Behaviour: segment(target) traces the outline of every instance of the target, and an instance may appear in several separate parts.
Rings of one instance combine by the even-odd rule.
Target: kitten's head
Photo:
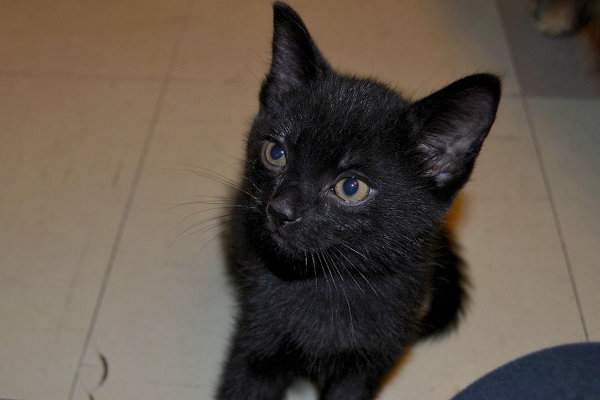
[[[458,191],[468,179],[476,157],[495,117],[500,91],[498,79],[490,75],[475,75],[462,79],[419,101],[411,103],[387,87],[376,82],[342,75],[334,71],[318,50],[299,16],[284,3],[275,3],[272,65],[260,93],[260,107],[249,136],[245,172],[245,189],[255,210],[248,215],[252,235],[269,251],[290,257],[303,257],[307,254],[328,250],[385,256],[395,252],[409,253],[440,221]]]

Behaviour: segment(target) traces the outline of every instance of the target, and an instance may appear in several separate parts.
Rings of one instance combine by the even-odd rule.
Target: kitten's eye
[[[283,167],[286,163],[286,157],[283,148],[274,142],[269,142],[264,149],[264,159],[270,164],[277,167]]]
[[[335,194],[345,201],[347,202],[354,203],[363,200],[367,197],[372,193],[372,189],[364,182],[356,178],[352,177],[343,179],[336,183],[334,190]]]

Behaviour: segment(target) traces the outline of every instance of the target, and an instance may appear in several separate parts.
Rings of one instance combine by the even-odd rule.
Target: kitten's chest
[[[306,354],[325,354],[331,351],[349,351],[376,346],[389,342],[403,342],[404,338],[409,337],[414,328],[412,324],[414,318],[415,300],[398,292],[362,287],[355,282],[341,281],[336,282],[325,279],[261,290],[256,295],[254,313],[262,314],[253,320],[263,324],[261,330],[270,333],[264,336],[271,340],[287,342],[282,344],[301,348]]]

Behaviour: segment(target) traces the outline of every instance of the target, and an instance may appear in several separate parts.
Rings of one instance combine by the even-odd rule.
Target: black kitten
[[[413,104],[380,83],[337,74],[319,52],[299,16],[287,4],[275,3],[272,67],[260,91],[260,108],[249,135],[243,185],[231,226],[233,236],[232,255],[239,295],[240,312],[233,341],[218,392],[218,399],[281,399],[291,382],[302,376],[317,383],[323,399],[372,399],[382,380],[406,347],[422,338],[445,330],[456,322],[464,295],[460,268],[442,221],[456,194],[469,177],[477,155],[495,117],[500,91],[498,78],[484,74],[467,77]]]

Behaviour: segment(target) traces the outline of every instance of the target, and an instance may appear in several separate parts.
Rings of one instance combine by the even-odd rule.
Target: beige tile
[[[178,204],[197,201],[199,197],[228,195],[227,186],[187,170],[204,167],[236,180],[243,149],[243,140],[255,101],[228,89],[209,85],[184,83],[171,85],[153,143],[106,294],[75,399],[87,399],[90,392],[98,398],[196,399],[211,398],[227,343],[234,311],[231,289],[227,283],[222,251],[217,237],[221,229],[210,221],[203,225],[194,225],[220,214],[215,205],[190,204],[172,208]],[[109,362],[111,374],[105,384],[94,390],[103,373],[96,352],[100,351]],[[231,112],[224,112],[227,104]]]
[[[336,68],[354,74],[376,77],[399,88],[411,96],[420,96],[463,76],[474,72],[491,71],[504,76],[505,91],[515,93],[518,87],[494,3],[471,0],[463,0],[450,4],[446,2],[390,1],[363,2],[354,0],[345,2],[319,1],[291,2],[302,18],[324,54]],[[266,73],[270,62],[270,44],[272,32],[272,19],[271,2],[234,2],[199,2],[192,13],[190,27],[184,39],[175,72],[177,78],[192,78],[243,86],[253,92]]]
[[[87,399],[91,393],[97,398],[187,399],[210,398],[225,350],[232,318],[233,306],[223,272],[222,253],[213,240],[216,231],[193,235],[173,242],[177,232],[175,224],[179,218],[158,212],[156,207],[136,208],[133,212],[106,296],[76,394],[75,399]],[[96,350],[106,357],[110,370],[109,379],[98,388],[102,373]],[[140,189],[140,199],[149,190],[157,190],[148,187]],[[186,181],[179,179],[180,185]]]
[[[162,76],[165,72],[174,44],[185,21],[185,0],[165,1],[110,1],[98,2],[92,1],[60,0],[56,1],[0,1],[0,12],[4,20],[0,26],[0,57],[3,61],[0,71],[22,71],[31,73],[76,74],[106,74]]]
[[[265,1],[236,1],[223,2],[213,1],[196,2],[190,15],[190,22],[182,41],[178,58],[174,71],[174,78],[190,78],[209,83],[243,87],[248,91],[256,94],[261,81],[267,72],[270,62],[272,19],[271,2]]]
[[[597,155],[600,144],[599,128],[600,124],[600,100],[561,99],[557,98],[533,98],[528,99],[531,116],[538,136],[550,186],[554,199],[564,238],[591,340],[600,340],[600,265],[596,251],[600,242],[600,160]]]
[[[28,399],[65,399],[68,394],[133,174],[155,104],[159,87],[155,84],[56,79],[0,79],[0,161],[0,183],[0,321],[0,397]]]

